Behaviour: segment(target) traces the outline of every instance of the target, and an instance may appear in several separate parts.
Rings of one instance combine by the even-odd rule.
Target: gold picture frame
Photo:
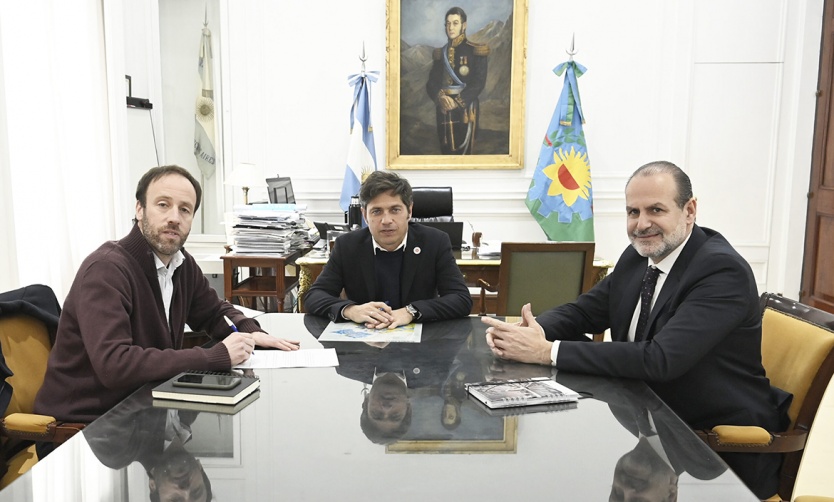
[[[386,453],[441,453],[466,454],[487,453],[491,454],[500,453],[516,454],[518,417],[513,416],[504,418],[503,438],[497,439],[453,440],[404,440],[393,443],[386,446]]]
[[[387,169],[523,169],[525,81],[528,6],[526,0],[462,0],[457,2],[434,0],[387,0],[387,26],[386,97]],[[489,47],[487,58],[486,83],[479,95],[480,105],[477,109],[478,127],[474,129],[471,155],[442,154],[440,145],[442,133],[438,133],[438,117],[434,100],[428,95],[427,84],[432,66],[442,54],[439,50],[447,41],[444,25],[446,11],[454,5],[462,6],[467,16],[466,37],[475,44]],[[503,69],[509,67],[509,80]]]

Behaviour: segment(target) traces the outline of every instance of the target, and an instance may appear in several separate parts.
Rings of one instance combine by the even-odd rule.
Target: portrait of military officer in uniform
[[[390,147],[397,157],[436,155],[458,157],[451,163],[473,165],[490,156],[513,154],[510,138],[513,134],[520,135],[524,125],[511,122],[515,100],[523,91],[520,77],[523,73],[523,57],[516,55],[516,48],[523,45],[526,24],[524,11],[520,11],[520,28],[516,29],[515,11],[520,0],[387,0],[402,10],[393,18],[389,36],[399,39],[399,60],[389,68],[390,77],[399,91],[388,98],[398,106],[388,106],[389,122],[400,127],[391,127]],[[409,166],[418,159],[405,159]]]
[[[466,155],[476,153],[479,113],[479,96],[485,86],[487,73],[489,49],[488,45],[471,42],[466,36],[467,14],[459,7],[453,7],[447,11],[445,18],[445,31],[449,42],[441,48],[434,49],[432,57],[433,63],[426,86],[426,91],[435,104],[437,133],[441,151],[445,155]]]

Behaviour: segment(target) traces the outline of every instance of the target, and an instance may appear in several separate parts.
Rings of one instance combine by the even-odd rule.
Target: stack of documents
[[[502,243],[498,241],[488,243],[483,241],[482,244],[478,249],[478,256],[481,258],[500,258],[501,252]]]
[[[230,232],[233,243],[233,250],[237,253],[248,254],[286,254],[305,246],[309,238],[308,226],[304,217],[306,206],[293,204],[257,204],[253,205],[234,206],[234,221]]]

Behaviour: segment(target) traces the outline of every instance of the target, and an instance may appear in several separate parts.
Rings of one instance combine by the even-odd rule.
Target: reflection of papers
[[[362,325],[350,322],[342,323],[335,323],[331,322],[321,334],[318,341],[367,342],[385,342],[418,343],[421,341],[422,325],[414,323],[392,329],[373,329],[367,328]]]
[[[330,348],[328,349],[306,349],[294,351],[270,350],[255,350],[250,358],[245,363],[235,366],[237,368],[286,368],[309,367],[333,367],[339,365],[338,358],[335,349]]]

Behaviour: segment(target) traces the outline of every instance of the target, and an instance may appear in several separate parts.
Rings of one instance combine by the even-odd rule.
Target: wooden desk
[[[257,298],[265,298],[263,310],[271,311],[284,312],[284,298],[289,291],[298,285],[299,280],[297,266],[293,275],[286,275],[286,266],[294,264],[307,250],[295,250],[285,255],[259,255],[237,254],[231,253],[221,256],[224,264],[224,298],[230,302],[237,298],[241,305],[257,309],[258,307],[253,305]],[[239,268],[248,268],[249,276],[242,280],[237,280],[240,276]],[[269,298],[275,298],[276,308],[272,308]]]
[[[258,398],[235,415],[179,412],[179,419],[191,421],[191,436],[176,459],[204,473],[217,500],[230,501],[315,500],[491,501],[498,500],[608,500],[617,472],[627,463],[630,472],[663,474],[653,457],[633,452],[641,442],[633,416],[649,409],[658,434],[654,439],[675,462],[678,500],[753,502],[758,500],[708,447],[642,382],[557,372],[555,379],[575,390],[593,394],[564,411],[503,416],[490,414],[465,395],[464,383],[498,379],[551,376],[551,367],[496,360],[487,346],[482,321],[475,317],[425,324],[421,344],[391,344],[382,349],[361,343],[343,342],[335,346],[340,365],[334,368],[255,369],[261,380]],[[152,401],[149,383],[50,454],[0,493],[0,502],[32,500],[148,500],[149,481],[146,468],[153,468],[166,450],[165,426],[170,416],[165,403]],[[391,399],[408,400],[410,421],[407,429],[379,444],[372,442],[361,421],[364,397],[379,366],[406,377],[407,390]],[[301,342],[302,351],[332,345],[315,340],[329,319],[299,314],[266,314],[257,318],[269,333],[290,334]],[[458,421],[448,428],[441,420],[450,404]]]
[[[491,284],[497,284],[499,278],[500,258],[482,259],[470,251],[459,251],[454,251],[458,266],[463,274],[466,285],[471,288],[478,288],[478,279],[482,279]],[[303,312],[303,296],[307,292],[323,269],[328,260],[323,252],[312,252],[296,260],[299,270],[298,312]],[[594,284],[602,280],[614,264],[606,260],[596,259],[594,263],[595,279]],[[496,296],[488,295],[486,299],[486,312],[496,312]],[[473,297],[472,314],[477,314],[479,307],[479,298]]]

